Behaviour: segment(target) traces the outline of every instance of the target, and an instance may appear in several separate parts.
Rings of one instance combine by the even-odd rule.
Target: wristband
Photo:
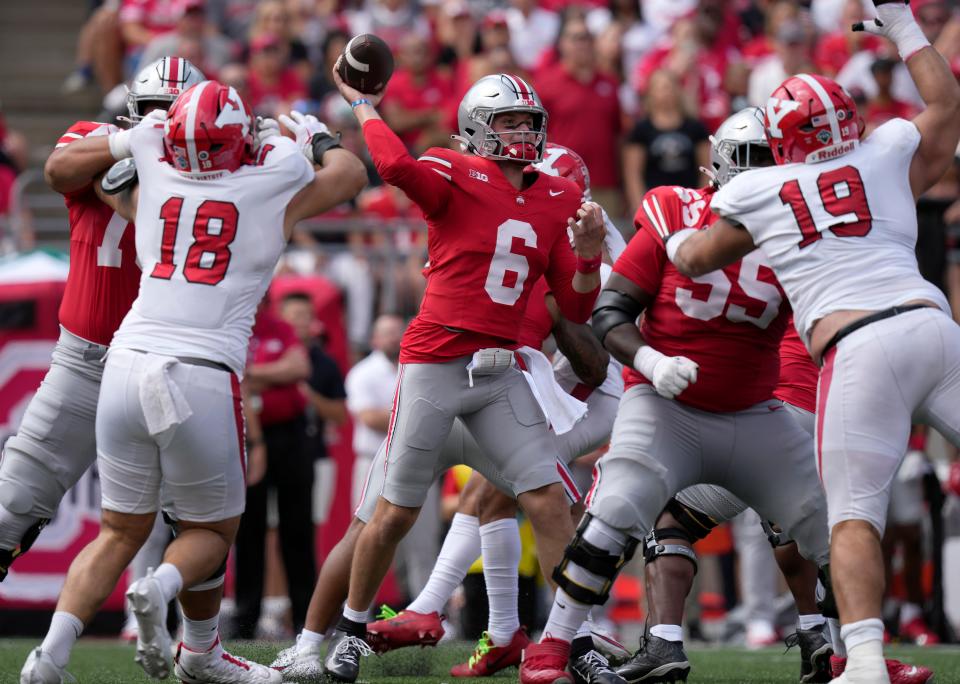
[[[698,231],[692,228],[686,228],[668,235],[665,241],[665,245],[667,256],[671,262],[675,262],[675,256],[681,245],[694,234]]]
[[[350,103],[351,108],[354,109],[359,106],[363,104],[372,105],[368,98],[360,98]]]
[[[593,273],[600,270],[602,262],[602,252],[595,257],[588,259],[577,256],[576,263],[576,271],[580,273],[587,274]]]
[[[639,348],[634,357],[633,362],[633,368],[639,372],[652,382],[655,368],[657,364],[666,356],[648,345],[644,345]]]
[[[107,139],[111,155],[118,161],[128,158],[132,156],[130,145],[130,140],[132,129],[127,129],[108,134]]]
[[[318,165],[322,165],[322,159],[325,152],[334,148],[340,148],[341,134],[339,131],[334,134],[326,133],[315,133],[311,139],[311,147],[314,163]]]

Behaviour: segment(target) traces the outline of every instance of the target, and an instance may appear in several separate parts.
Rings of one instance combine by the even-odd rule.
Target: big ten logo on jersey
[[[693,228],[697,227],[707,206],[707,202],[698,191],[686,188],[675,186],[673,189],[679,197],[682,204],[681,217],[685,228]]]
[[[483,182],[489,182],[487,174],[481,172],[475,169],[471,168],[467,171],[470,178],[479,180]]]
[[[709,321],[724,315],[731,323],[748,323],[765,330],[776,318],[780,311],[783,296],[764,254],[759,250],[753,250],[738,263],[721,270],[689,279],[695,287],[676,286],[675,303],[685,315],[698,320]]]

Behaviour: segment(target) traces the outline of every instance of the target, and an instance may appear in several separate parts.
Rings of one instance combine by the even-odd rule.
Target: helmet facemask
[[[546,143],[546,114],[541,109],[532,107],[506,109],[475,109],[470,118],[477,124],[478,130],[483,136],[478,145],[474,143],[476,154],[489,159],[522,162],[526,164],[538,162],[542,159],[544,147]],[[531,129],[526,131],[494,131],[493,121],[499,114],[529,112],[533,118]],[[506,145],[502,136],[510,136],[513,140]],[[471,142],[478,139],[480,135],[474,134]]]

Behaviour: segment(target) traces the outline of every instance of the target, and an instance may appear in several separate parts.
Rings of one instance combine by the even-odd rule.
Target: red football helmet
[[[771,150],[777,164],[800,162],[814,163],[836,158],[857,148],[862,128],[854,100],[844,88],[831,79],[819,75],[799,74],[789,78],[775,90],[768,100],[765,110],[764,125]]]
[[[590,200],[590,177],[588,168],[582,158],[570,148],[554,143],[548,142],[545,147],[544,153],[541,161],[532,166],[536,169],[549,175],[567,178],[576,183],[581,189],[586,199]]]
[[[183,92],[170,108],[165,125],[164,141],[165,159],[183,174],[197,178],[203,178],[233,171],[251,159],[253,140],[253,120],[249,109],[233,88],[214,81],[204,81]]]

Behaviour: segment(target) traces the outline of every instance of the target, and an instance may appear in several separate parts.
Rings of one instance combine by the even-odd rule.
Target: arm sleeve
[[[913,122],[900,118],[893,118],[876,128],[867,138],[866,143],[872,145],[876,144],[886,153],[891,153],[895,154],[909,165],[921,141],[921,136],[919,130]]]
[[[599,286],[590,292],[580,293],[574,290],[572,281],[576,271],[576,258],[564,232],[554,243],[551,249],[549,262],[545,275],[551,291],[555,298],[563,316],[574,323],[586,323],[589,319],[599,291]]]
[[[419,206],[426,216],[436,215],[444,208],[451,192],[451,179],[452,162],[435,157],[428,157],[421,161],[416,160],[410,155],[400,139],[396,135],[382,120],[374,119],[363,123],[363,135],[378,173],[384,181],[403,190],[411,200]]]

